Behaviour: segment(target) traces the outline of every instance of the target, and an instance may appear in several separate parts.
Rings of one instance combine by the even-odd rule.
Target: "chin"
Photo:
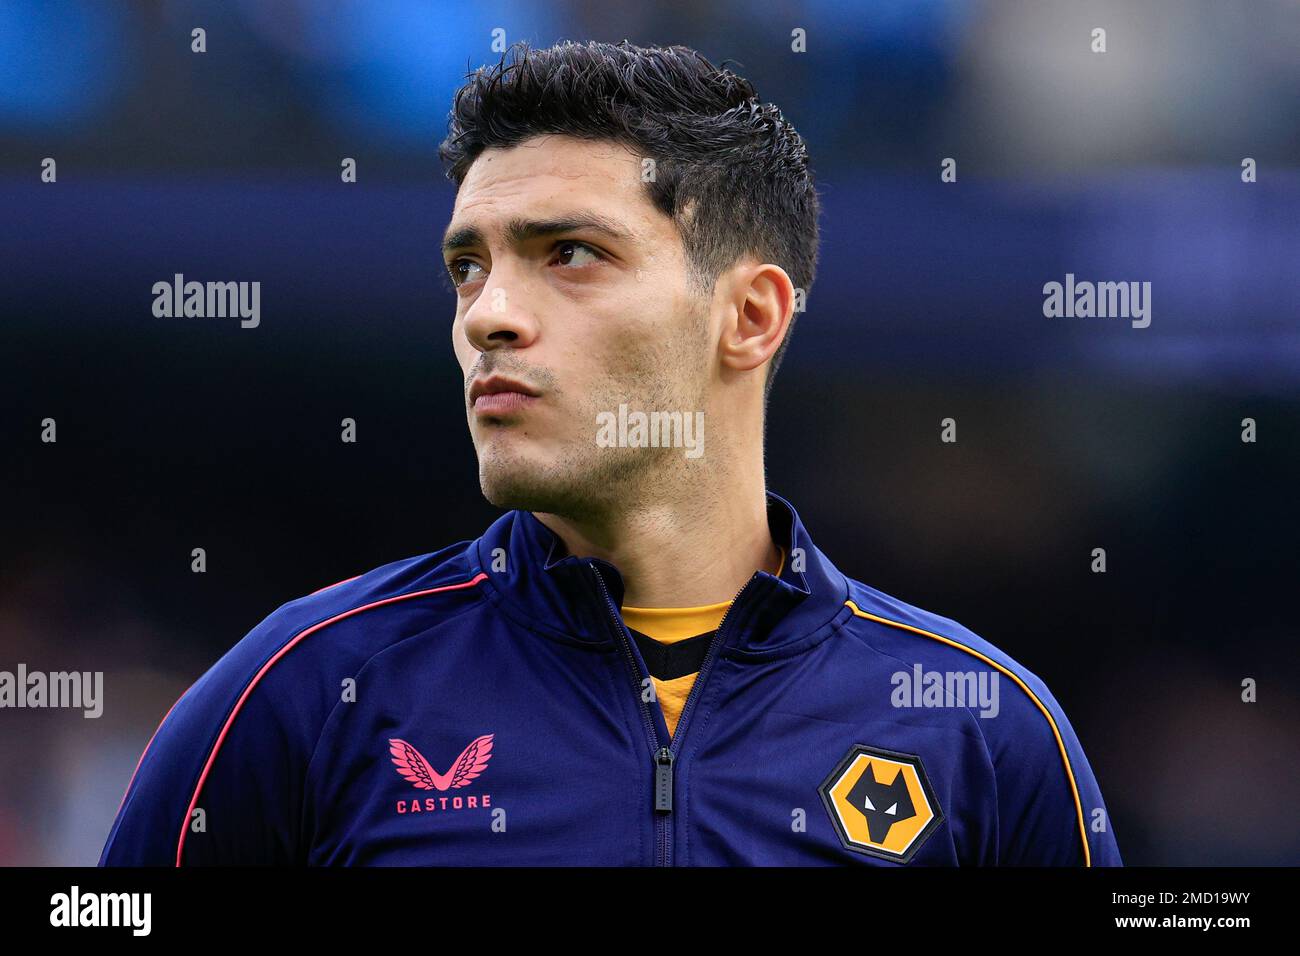
[[[488,450],[480,453],[479,479],[483,495],[493,505],[504,510],[517,509],[535,511],[546,511],[571,495],[573,482],[557,475],[553,463],[515,454],[503,454],[498,450]]]
[[[493,505],[504,510],[515,509],[573,517],[586,515],[607,505],[611,496],[619,497],[620,469],[610,469],[607,462],[595,461],[578,456],[573,458],[562,457],[559,461],[544,458],[492,455],[480,455],[480,484],[483,495]]]
[[[480,484],[483,495],[491,504],[503,510],[515,509],[546,513],[565,514],[574,514],[586,497],[574,484],[540,480],[540,475],[511,471],[480,472]]]

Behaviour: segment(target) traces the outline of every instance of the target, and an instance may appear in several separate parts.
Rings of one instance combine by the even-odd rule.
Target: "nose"
[[[472,346],[482,353],[501,348],[526,348],[537,338],[538,327],[534,314],[528,307],[526,290],[523,283],[511,280],[504,268],[498,267],[488,277],[483,288],[465,313],[464,322],[465,334]]]

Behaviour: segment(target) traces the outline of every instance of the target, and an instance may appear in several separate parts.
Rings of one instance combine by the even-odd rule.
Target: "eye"
[[[482,271],[482,266],[472,260],[465,258],[457,258],[448,263],[447,270],[453,286],[458,287],[466,282],[473,281],[480,277],[471,270],[476,269]]]
[[[563,265],[583,266],[602,261],[603,257],[594,247],[582,242],[574,240],[565,240],[557,243],[555,248]],[[588,258],[584,260],[584,253]]]

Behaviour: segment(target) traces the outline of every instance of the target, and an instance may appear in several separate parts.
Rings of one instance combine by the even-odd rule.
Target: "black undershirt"
[[[699,671],[707,654],[710,640],[717,630],[711,631],[669,644],[659,642],[633,629],[628,628],[652,677],[659,680],[670,680],[696,673]]]

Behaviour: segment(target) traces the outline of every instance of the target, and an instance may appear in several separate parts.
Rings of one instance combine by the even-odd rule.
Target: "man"
[[[816,267],[819,204],[802,140],[774,106],[761,104],[749,83],[684,48],[642,49],[623,42],[529,50],[473,76],[457,97],[442,154],[458,190],[443,249],[457,304],[451,339],[465,378],[466,409],[485,497],[507,511],[477,540],[389,565],[282,606],[239,643],[181,698],[146,749],[104,850],[101,864],[637,864],[1095,865],[1121,862],[1097,784],[1067,719],[1040,679],[968,630],[848,579],[817,548],[790,504],[765,489],[762,433],[766,394]]]

